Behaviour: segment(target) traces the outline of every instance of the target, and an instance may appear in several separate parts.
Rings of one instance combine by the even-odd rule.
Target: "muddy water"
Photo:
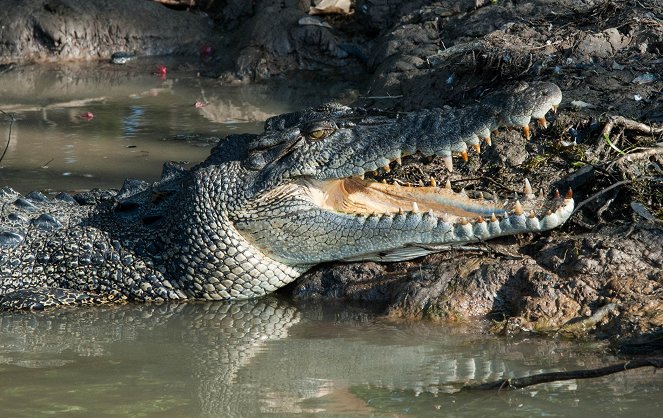
[[[644,370],[588,381],[571,381],[498,394],[458,393],[463,384],[549,371],[602,366],[619,360],[598,353],[602,347],[539,339],[501,339],[444,324],[387,322],[366,309],[323,305],[297,306],[282,300],[267,298],[256,301],[237,303],[126,306],[42,312],[0,313],[0,416],[31,417],[65,414],[69,416],[289,416],[293,414],[329,416],[615,416],[654,416],[663,406],[663,377]],[[14,115],[9,146],[0,167],[0,181],[21,191],[38,190],[57,191],[119,186],[125,177],[157,179],[164,160],[197,162],[205,158],[216,137],[235,132],[254,132],[261,129],[262,121],[270,115],[348,95],[345,87],[335,88],[317,80],[264,86],[220,87],[185,70],[170,73],[166,80],[125,67],[78,67],[62,69],[29,68],[0,74],[0,109]],[[0,145],[10,132],[7,121],[0,125]],[[196,100],[206,104],[195,108]]]
[[[663,405],[663,376],[642,370],[590,381],[572,381],[542,385],[519,391],[486,394],[458,393],[458,388],[467,382],[484,381],[549,371],[601,366],[617,359],[594,354],[597,347],[548,340],[500,339],[430,323],[390,323],[363,309],[321,305],[305,307],[270,298],[233,304],[213,303],[209,304],[122,306],[35,313],[6,313],[0,316],[0,416],[25,417],[65,414],[75,416],[287,416],[294,414],[329,416],[588,416],[653,416]]]
[[[274,115],[331,100],[343,101],[348,92],[348,86],[328,82],[314,77],[293,82],[277,82],[267,85],[224,87],[212,80],[198,77],[186,67],[178,71],[176,67],[163,79],[151,73],[151,67],[141,66],[140,70],[107,64],[86,64],[62,68],[26,67],[0,74],[0,109],[12,115],[15,120],[11,125],[6,115],[0,115],[0,154],[9,140],[7,151],[0,164],[0,187],[8,185],[22,192],[34,190],[51,191],[75,191],[98,187],[119,188],[125,178],[132,177],[152,181],[158,178],[164,161],[170,160],[192,165],[204,159],[217,138],[233,133],[260,132],[265,119]]]

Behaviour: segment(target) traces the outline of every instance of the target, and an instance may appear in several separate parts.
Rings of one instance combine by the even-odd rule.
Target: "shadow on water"
[[[487,381],[529,373],[600,364],[611,359],[597,357],[589,347],[549,340],[510,340],[467,334],[465,330],[424,323],[394,323],[380,319],[366,309],[319,304],[315,306],[298,306],[276,298],[230,303],[218,303],[110,306],[83,309],[36,312],[3,313],[0,317],[0,413],[4,416],[35,416],[46,411],[76,415],[169,416],[254,416],[264,414],[283,415],[318,412],[328,416],[413,414],[419,416],[444,412],[455,416],[480,415],[558,415],[569,409],[594,416],[614,408],[631,412],[653,412],[663,401],[651,394],[663,387],[663,381],[648,374],[635,372],[590,382],[570,381],[501,394],[479,394],[457,393],[458,388],[469,381]]]
[[[22,67],[0,74],[0,109],[15,116],[8,153],[0,164],[0,186],[10,186],[21,192],[34,190],[71,191],[96,187],[119,188],[126,177],[156,180],[160,175],[162,162],[170,160],[194,164],[204,159],[218,138],[233,133],[260,132],[265,119],[274,115],[334,100],[347,102],[353,91],[350,82],[330,82],[310,73],[298,80],[283,80],[261,85],[225,86],[214,80],[200,78],[186,66],[173,66],[164,80],[151,73],[150,66],[142,65],[137,68],[99,63],[86,63],[61,67]],[[9,123],[1,117],[0,130],[0,143],[3,149],[9,134]]]

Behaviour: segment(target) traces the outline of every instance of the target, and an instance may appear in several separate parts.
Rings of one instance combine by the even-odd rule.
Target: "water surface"
[[[187,67],[171,69],[164,80],[142,67],[138,69],[101,63],[88,63],[63,67],[23,67],[0,74],[0,109],[16,118],[11,126],[6,116],[0,115],[0,155],[10,137],[9,147],[0,165],[0,186],[10,186],[21,192],[34,190],[51,191],[74,191],[95,188],[119,188],[125,178],[130,177],[151,181],[158,179],[163,162],[170,160],[192,165],[205,159],[217,139],[233,133],[256,133],[262,131],[264,121],[270,116],[332,101],[345,101],[353,94],[349,83],[328,82],[325,77],[312,74],[307,78],[277,81],[261,85],[225,86],[214,80],[198,77],[195,72]]]
[[[100,307],[44,312],[3,313],[0,317],[0,415],[33,417],[64,413],[70,416],[290,416],[294,414],[329,416],[563,416],[653,416],[663,405],[663,378],[649,370],[634,371],[599,379],[541,385],[518,391],[497,393],[457,393],[463,384],[550,371],[594,367],[618,361],[608,356],[595,354],[597,346],[541,339],[504,339],[482,335],[448,325],[428,323],[396,323],[387,321],[364,309],[326,305],[299,306],[274,298],[245,302]]]

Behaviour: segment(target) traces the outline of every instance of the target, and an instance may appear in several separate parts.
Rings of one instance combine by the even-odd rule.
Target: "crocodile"
[[[298,278],[311,267],[324,262],[370,260],[385,262],[407,260],[454,247],[505,235],[542,231],[557,227],[571,215],[574,205],[572,193],[535,194],[526,180],[521,196],[473,196],[452,190],[448,184],[406,185],[377,181],[374,172],[386,172],[418,155],[443,162],[448,170],[454,170],[454,157],[467,160],[469,152],[491,141],[491,133],[501,128],[518,127],[529,137],[531,119],[546,127],[546,113],[560,104],[562,95],[557,85],[542,82],[522,83],[488,95],[477,103],[461,108],[426,109],[409,112],[390,112],[330,104],[272,117],[265,122],[264,133],[232,135],[220,140],[206,160],[188,170],[174,163],[165,163],[161,179],[151,184],[138,180],[128,179],[119,191],[94,190],[74,195],[63,193],[51,198],[37,191],[23,196],[6,186],[0,193],[0,309],[43,309],[47,307],[121,302],[249,299],[275,291]]]

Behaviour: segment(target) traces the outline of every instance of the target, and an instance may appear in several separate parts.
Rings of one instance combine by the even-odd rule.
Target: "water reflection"
[[[274,115],[333,100],[347,101],[351,86],[347,83],[323,83],[312,80],[278,81],[270,84],[232,87],[219,85],[215,80],[201,79],[189,70],[169,70],[169,78],[163,81],[144,69],[95,63],[56,67],[21,67],[0,75],[0,110],[12,113],[16,119],[11,128],[11,140],[8,151],[0,165],[0,187],[8,185],[22,192],[34,190],[74,191],[96,187],[118,188],[127,176],[152,181],[158,179],[164,160],[187,161],[193,164],[203,160],[218,138],[233,133],[260,132],[265,119]],[[0,117],[0,144],[3,148],[9,134],[9,122]]]
[[[457,388],[469,381],[482,381],[571,367],[592,367],[613,359],[598,357],[571,344],[546,340],[505,341],[435,324],[397,324],[380,320],[367,310],[324,305],[298,307],[277,298],[233,303],[182,304],[123,306],[43,312],[3,313],[0,317],[0,413],[4,416],[32,416],[41,411],[77,411],[82,415],[104,411],[108,414],[194,416],[242,416],[322,412],[329,416],[366,414],[371,415],[411,413],[431,415],[443,408],[450,413],[482,415],[502,410],[520,415],[556,414],[560,407],[602,411],[600,393],[610,390],[612,400],[624,410],[653,411],[663,400],[650,398],[646,391],[661,390],[663,378],[652,378],[651,373],[635,373],[587,382],[567,382],[499,395],[456,393]],[[648,398],[650,403],[633,404],[640,397]]]
[[[122,123],[123,128],[122,130],[124,138],[129,138],[135,136],[137,129],[141,124],[143,116],[145,112],[144,108],[141,106],[131,106],[129,109],[129,115],[123,118]]]

